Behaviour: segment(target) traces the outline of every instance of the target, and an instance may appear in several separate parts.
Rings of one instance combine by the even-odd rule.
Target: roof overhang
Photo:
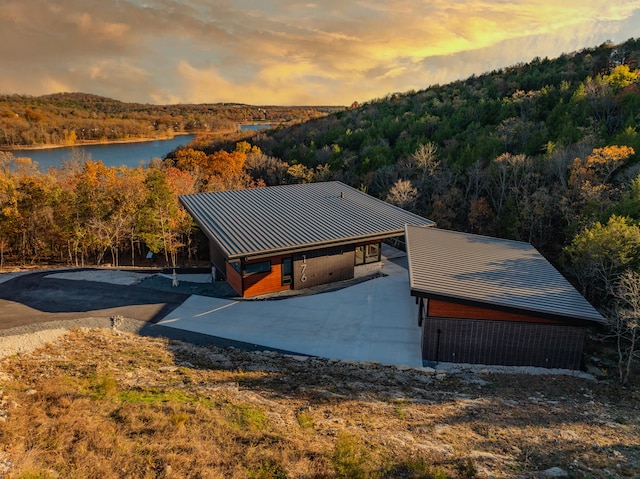
[[[410,295],[419,298],[430,299],[448,302],[461,305],[481,308],[485,308],[497,311],[522,315],[534,316],[542,319],[555,321],[576,326],[586,327],[604,324],[604,320],[600,321],[593,319],[575,316],[555,314],[533,308],[519,308],[497,303],[475,301],[467,298],[444,295],[411,289]],[[476,318],[452,318],[455,319],[478,319]],[[515,319],[510,321],[518,322]]]
[[[342,239],[334,241],[320,242],[309,244],[275,249],[267,251],[261,251],[253,253],[232,255],[227,256],[229,260],[240,259],[259,259],[266,258],[278,255],[283,255],[309,251],[328,248],[376,242],[389,238],[397,237],[405,235],[403,230],[380,234],[354,237]]]

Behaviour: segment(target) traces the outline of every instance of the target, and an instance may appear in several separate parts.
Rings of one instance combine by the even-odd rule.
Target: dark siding
[[[218,271],[222,274],[226,274],[226,261],[224,256],[220,250],[216,247],[212,241],[209,241],[209,245],[210,257],[211,261]]]
[[[549,368],[580,369],[585,332],[585,328],[573,326],[504,321],[441,318],[424,318],[423,325],[422,352],[424,361],[516,366],[537,366]]]
[[[227,263],[226,266],[226,277],[227,281],[239,295],[243,295],[242,277],[239,272],[235,270],[232,266]]]
[[[355,251],[353,245],[347,245],[347,246],[310,251],[293,255],[293,289],[302,289],[323,284],[350,279],[354,278]]]

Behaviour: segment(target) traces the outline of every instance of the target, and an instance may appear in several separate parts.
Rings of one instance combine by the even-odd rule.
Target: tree
[[[612,291],[615,301],[614,313],[609,316],[609,323],[616,340],[619,361],[618,365],[619,377],[623,385],[628,383],[634,361],[640,357],[640,272],[628,270],[621,275]]]
[[[287,172],[289,168],[289,164],[271,156],[266,155],[262,153],[256,154],[249,154],[244,166],[246,170],[251,177],[255,181],[263,180],[267,186],[274,186],[283,184],[287,176]]]
[[[398,180],[391,188],[386,198],[386,201],[403,209],[412,210],[418,197],[418,191],[409,180]]]
[[[623,196],[619,202],[613,208],[618,215],[631,217],[636,220],[640,220],[640,175],[630,181],[629,189]]]
[[[575,236],[570,245],[564,248],[564,252],[568,260],[568,267],[580,286],[584,295],[593,302],[602,304],[606,303],[606,296],[619,276],[627,269],[637,269],[640,264],[640,228],[628,218],[612,215],[606,224],[596,223],[590,228],[586,228]]]
[[[302,183],[311,183],[313,176],[313,170],[309,168],[302,164],[298,163],[289,167],[287,170],[287,176],[291,183],[295,184]]]
[[[415,164],[416,169],[420,172],[420,183],[424,183],[428,177],[436,177],[437,174],[440,167],[440,161],[437,157],[437,145],[431,141],[425,144],[421,144],[411,157]]]
[[[630,66],[623,64],[615,67],[611,73],[611,74],[604,76],[604,80],[611,85],[616,92],[621,90],[626,87],[637,82],[640,76],[640,71],[638,70],[631,71]]]
[[[497,217],[501,216],[508,197],[513,195],[517,196],[521,190],[521,182],[525,172],[530,162],[526,156],[522,154],[518,155],[513,155],[506,153],[499,156],[492,161],[489,167],[488,191],[490,200],[493,206]]]
[[[570,168],[570,175],[568,184],[571,189],[572,199],[577,208],[585,209],[586,214],[594,214],[601,213],[613,204],[616,198],[617,190],[611,181],[613,176],[635,152],[630,146],[608,146],[601,148],[596,148],[585,158],[575,158]]]
[[[177,262],[177,254],[184,245],[181,241],[181,234],[184,230],[183,221],[186,215],[179,207],[176,193],[172,188],[165,172],[155,168],[149,168],[146,173],[145,185],[146,199],[140,213],[140,235],[152,253],[164,253],[166,263],[175,267]]]

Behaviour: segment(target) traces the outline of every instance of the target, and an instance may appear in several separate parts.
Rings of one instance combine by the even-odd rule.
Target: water
[[[191,141],[197,135],[178,135],[171,139],[147,141],[132,143],[119,143],[88,145],[69,147],[40,149],[36,150],[12,150],[13,157],[27,157],[38,163],[39,169],[45,173],[50,167],[59,167],[66,161],[72,158],[74,151],[78,158],[90,159],[96,161],[100,160],[107,166],[116,167],[120,166],[135,167],[148,164],[152,158],[164,158],[166,154],[178,147]]]
[[[253,123],[251,124],[241,124],[239,128],[240,128],[241,131],[257,131],[269,129],[273,126],[269,123]]]

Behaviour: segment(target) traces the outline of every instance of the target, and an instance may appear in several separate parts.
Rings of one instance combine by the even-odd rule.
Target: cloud
[[[422,88],[544,56],[550,57],[609,41],[621,41],[640,34],[640,0],[566,0],[562,2],[543,0],[328,0],[321,2],[297,2],[289,0],[59,0],[4,0],[0,5],[0,69],[0,93],[49,94],[59,88],[101,94],[127,101],[154,102],[209,102],[228,101],[261,104],[344,104],[380,97],[388,93]]]

